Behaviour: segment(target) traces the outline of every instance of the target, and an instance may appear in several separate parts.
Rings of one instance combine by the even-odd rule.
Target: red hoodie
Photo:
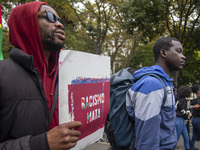
[[[25,5],[19,5],[16,7],[12,9],[12,12],[8,20],[9,32],[9,39],[11,44],[16,47],[20,49],[26,53],[33,56],[34,66],[34,67],[38,69],[43,85],[46,96],[46,99],[48,104],[49,112],[51,107],[54,95],[55,87],[55,83],[57,75],[58,69],[58,57],[59,53],[58,51],[53,52],[49,58],[50,61],[48,62],[49,66],[47,64],[43,47],[41,40],[39,28],[38,17],[37,13],[41,5],[46,5],[46,3],[37,1],[33,1],[33,2],[28,3]],[[57,125],[58,125],[58,105],[57,103],[55,110],[53,118],[50,127],[50,129]]]

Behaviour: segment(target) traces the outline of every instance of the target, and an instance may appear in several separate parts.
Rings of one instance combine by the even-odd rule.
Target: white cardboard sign
[[[80,150],[89,145],[99,140],[103,136],[104,125],[107,115],[109,111],[110,103],[110,85],[109,81],[110,73],[110,58],[106,56],[102,56],[88,53],[70,50],[62,50],[60,54],[59,61],[59,123],[61,124],[66,122],[75,121],[81,121],[83,125],[80,129],[81,133],[82,133],[80,139],[77,144],[72,150]]]

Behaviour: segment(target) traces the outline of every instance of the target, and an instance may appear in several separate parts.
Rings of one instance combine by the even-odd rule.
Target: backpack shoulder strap
[[[163,86],[164,92],[164,94],[162,106],[164,106],[165,103],[167,98],[167,92],[166,87],[163,81],[158,75],[151,73],[149,74],[147,74],[144,76],[149,75],[155,77],[158,79],[159,79]]]

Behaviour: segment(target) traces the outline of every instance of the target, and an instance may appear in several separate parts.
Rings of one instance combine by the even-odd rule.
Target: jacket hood
[[[53,52],[49,59],[50,60],[48,68],[47,63],[40,35],[38,17],[37,13],[41,5],[47,5],[46,3],[37,1],[33,1],[33,2],[28,3],[16,6],[16,7],[12,9],[10,16],[8,20],[9,32],[9,39],[11,44],[16,47],[20,49],[33,57],[34,65],[34,67],[38,69],[40,76],[42,77],[53,72],[57,69],[57,63],[58,57],[57,57],[59,52]]]
[[[173,79],[170,79],[170,78],[159,65],[154,65],[150,67],[144,67],[134,72],[133,77],[133,78],[137,80],[138,79],[147,74],[156,74],[163,78],[164,78],[168,81],[173,81]]]

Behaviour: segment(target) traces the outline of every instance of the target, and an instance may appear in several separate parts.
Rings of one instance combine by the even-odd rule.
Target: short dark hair
[[[177,39],[170,37],[162,37],[158,39],[155,43],[153,47],[154,57],[155,59],[155,63],[157,61],[160,54],[160,51],[161,49],[168,50],[173,46],[172,42],[173,41],[171,40],[178,41]]]
[[[198,85],[193,85],[192,88],[192,92],[194,93],[198,93],[196,92],[200,90],[200,86]]]
[[[190,96],[192,92],[192,88],[191,88],[188,86],[183,86],[178,89],[179,98],[181,98],[190,97]]]

